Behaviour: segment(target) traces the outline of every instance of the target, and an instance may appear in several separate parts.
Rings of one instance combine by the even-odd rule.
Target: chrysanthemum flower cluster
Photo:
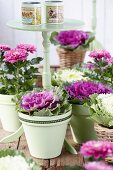
[[[100,162],[90,162],[85,164],[84,166],[85,170],[113,170],[113,166],[109,165],[102,161]]]
[[[113,81],[112,77],[113,77],[112,75],[113,73],[112,69],[113,65],[113,56],[106,50],[98,50],[94,51],[91,51],[89,55],[92,60],[84,65],[85,69],[86,67],[87,69],[86,68],[84,74],[87,78],[88,77],[93,81],[101,82],[102,83],[110,86],[113,87]]]
[[[87,161],[84,165],[85,170],[113,170],[113,166],[109,165],[106,163],[105,162],[105,158],[110,157],[112,157],[113,155],[113,143],[108,141],[89,141],[85,143],[81,146],[80,152]]]
[[[18,61],[23,61],[27,60],[27,57],[29,53],[33,53],[36,52],[36,48],[32,45],[28,44],[19,44],[16,48],[12,49],[6,45],[2,45],[1,43],[0,48],[0,52],[4,52],[4,59],[3,61],[7,62],[12,63],[12,64],[17,62]]]
[[[0,94],[8,94],[13,95],[21,93],[19,92],[24,92],[28,90],[32,90],[35,86],[37,77],[38,68],[36,68],[36,65],[43,59],[39,57],[36,57],[34,54],[33,58],[30,58],[29,56],[32,52],[32,54],[36,52],[36,47],[35,49],[34,45],[28,44],[20,44],[16,46],[16,48],[11,49],[8,45],[0,44],[0,69],[1,73],[0,78]]]

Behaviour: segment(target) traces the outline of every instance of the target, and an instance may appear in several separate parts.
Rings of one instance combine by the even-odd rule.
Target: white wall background
[[[37,46],[38,51],[38,55],[43,57],[43,53],[42,44],[41,46],[42,40],[41,33],[35,32],[28,32],[24,31],[12,30],[13,29],[7,27],[6,24],[8,20],[16,19],[20,19],[21,17],[21,0],[0,0],[0,43],[5,43],[10,45],[13,47],[17,44],[21,42],[26,43],[32,43]],[[97,38],[104,46],[113,56],[113,0],[97,0],[97,21],[98,19],[97,26]],[[91,20],[92,4],[92,0],[64,0],[65,14],[65,18],[69,18],[78,19],[85,21],[86,26],[87,30],[90,30]],[[56,65],[59,63],[57,54],[54,46],[51,46],[50,59],[50,63]]]

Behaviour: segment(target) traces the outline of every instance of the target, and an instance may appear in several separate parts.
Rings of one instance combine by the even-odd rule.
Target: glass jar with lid
[[[60,24],[64,22],[64,14],[63,1],[56,1],[50,0],[52,1],[47,0],[49,1],[45,1],[46,15],[46,23],[56,24]]]
[[[41,23],[41,3],[36,1],[30,1],[32,2],[28,1],[23,1],[22,3],[21,10],[22,18],[22,22],[23,24],[32,25],[40,25]]]

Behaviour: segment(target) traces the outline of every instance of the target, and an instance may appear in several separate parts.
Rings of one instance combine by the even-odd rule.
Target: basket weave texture
[[[78,50],[72,51],[66,50],[62,48],[57,48],[57,52],[59,56],[60,63],[60,67],[61,69],[70,68],[74,65],[79,63],[83,63],[84,62],[86,50],[80,49],[76,49]]]
[[[100,126],[102,125],[95,124],[95,130],[99,141],[100,140],[105,140],[113,142],[113,129],[111,129],[106,127]]]

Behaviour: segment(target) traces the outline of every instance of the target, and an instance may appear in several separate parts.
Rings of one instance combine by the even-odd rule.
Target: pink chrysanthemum
[[[19,49],[23,49],[27,51],[28,52],[32,53],[36,52],[36,49],[34,45],[28,44],[20,44],[16,47]]]
[[[10,50],[10,47],[8,45],[0,44],[0,52],[6,51]]]
[[[92,157],[96,160],[100,158],[106,159],[104,158],[108,156],[113,156],[113,144],[112,142],[104,141],[89,141],[85,143],[84,143],[81,148],[80,152],[84,157],[88,158]]]
[[[88,55],[91,57],[97,60],[103,59],[107,59],[111,58],[111,56],[109,52],[105,50],[95,50],[97,51],[93,51]]]
[[[85,170],[113,170],[113,166],[108,165],[104,162],[88,162],[90,163],[86,163],[84,166]]]
[[[4,58],[5,56],[4,61],[7,62],[12,63],[16,63],[18,61],[25,61],[27,58],[27,51],[23,49],[13,49],[11,50],[10,50],[6,52],[5,51]]]
[[[106,62],[109,64],[113,64],[113,57],[106,59]]]

